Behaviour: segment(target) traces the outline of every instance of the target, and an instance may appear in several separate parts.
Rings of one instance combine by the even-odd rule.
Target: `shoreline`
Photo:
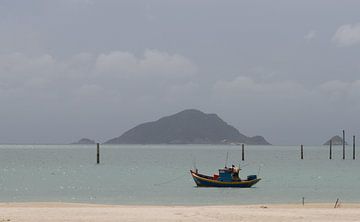
[[[152,222],[159,221],[186,221],[190,222],[215,221],[267,221],[269,222],[282,221],[356,221],[360,216],[360,203],[340,203],[340,208],[334,208],[334,203],[311,203],[303,205],[299,204],[266,204],[244,205],[222,205],[200,206],[181,206],[147,205],[112,205],[98,204],[76,203],[52,202],[10,202],[6,203],[0,203],[0,222],[7,221],[16,221],[20,222],[25,221],[31,222],[40,221],[52,221],[56,222],[65,221],[106,221],[110,222],[114,221],[148,221]]]
[[[181,205],[151,204],[115,204],[97,203],[75,202],[37,201],[32,201],[16,202],[10,201],[12,202],[0,202],[0,208],[5,207],[129,207],[148,208],[155,207],[176,208],[180,207],[184,208],[209,207],[217,207],[221,208],[232,207],[249,208],[265,206],[276,208],[280,207],[299,208],[313,207],[316,208],[327,208],[331,207],[334,208],[335,203],[329,202],[308,202],[303,205],[300,203],[267,203],[245,204],[218,204],[198,205]],[[340,208],[360,208],[360,203],[356,202],[343,202],[339,201],[340,205],[339,209]]]

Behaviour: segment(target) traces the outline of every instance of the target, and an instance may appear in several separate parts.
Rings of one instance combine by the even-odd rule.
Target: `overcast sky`
[[[262,135],[272,144],[321,144],[330,137],[341,133],[344,128],[349,136],[360,135],[360,1],[318,0],[288,1],[192,0],[127,0],[53,0],[0,0],[0,143],[69,143],[85,137],[102,142],[120,135],[129,128],[145,121],[152,121],[188,108],[196,108],[208,113],[215,113],[247,136]]]

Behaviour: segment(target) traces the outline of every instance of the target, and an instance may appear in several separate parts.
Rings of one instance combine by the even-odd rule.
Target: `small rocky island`
[[[188,109],[170,116],[163,117],[156,121],[141,124],[127,131],[120,136],[107,141],[106,144],[223,144],[242,143],[254,145],[271,145],[261,136],[248,137],[242,134],[235,128],[224,121],[215,114],[206,114],[198,110],[192,109]]]
[[[330,145],[330,140],[332,141],[332,145],[343,145],[343,141],[342,137],[341,137],[337,135],[338,136],[334,136],[329,140],[322,145]],[[349,145],[348,144],[345,140],[345,145]]]
[[[78,141],[71,144],[83,145],[90,144],[95,144],[95,141],[87,138],[83,138]]]

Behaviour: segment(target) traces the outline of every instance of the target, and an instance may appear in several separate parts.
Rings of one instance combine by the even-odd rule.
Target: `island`
[[[253,145],[271,145],[261,136],[248,137],[242,134],[234,127],[228,124],[215,114],[207,114],[201,111],[194,109],[188,109],[175,114],[164,117],[156,121],[143,123],[127,131],[118,137],[109,140],[104,144],[234,144],[243,143]]]
[[[83,138],[78,141],[70,144],[79,145],[94,144],[95,144],[95,141],[87,138]]]
[[[332,141],[332,145],[343,145],[343,141],[342,137],[341,137],[337,135],[338,136],[334,136],[323,144],[324,145],[330,145],[330,140]],[[348,144],[345,140],[345,145],[349,145]]]

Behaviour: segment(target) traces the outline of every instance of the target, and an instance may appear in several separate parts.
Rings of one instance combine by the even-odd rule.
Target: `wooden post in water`
[[[355,134],[353,137],[353,160],[355,160]]]
[[[97,143],[97,164],[101,163],[100,162],[100,145],[101,144]]]
[[[303,159],[303,145],[301,143],[301,159]]]
[[[330,148],[329,159],[332,159],[332,140],[330,140]]]
[[[242,144],[242,161],[244,161],[244,144]]]
[[[342,142],[343,146],[343,159],[345,159],[345,142],[346,144],[345,139],[345,130],[343,130],[343,138]]]

